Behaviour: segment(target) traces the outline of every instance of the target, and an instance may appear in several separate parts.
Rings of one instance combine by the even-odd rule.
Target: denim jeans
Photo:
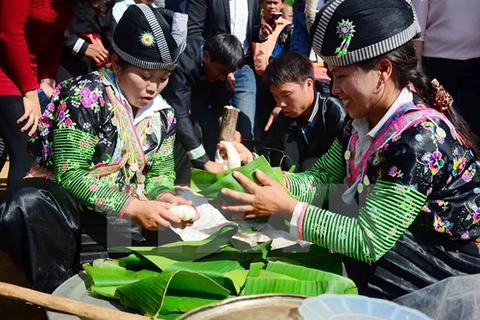
[[[254,134],[254,130],[256,107],[256,79],[253,69],[246,63],[242,68],[238,69],[234,74],[236,81],[236,93],[229,98],[228,103],[240,110],[237,126],[237,130],[242,134],[242,138],[248,139],[252,139]]]
[[[310,56],[311,48],[311,43],[309,34],[306,26],[305,11],[305,4],[293,4],[293,31],[291,43],[290,47],[290,51],[298,53],[308,57]]]

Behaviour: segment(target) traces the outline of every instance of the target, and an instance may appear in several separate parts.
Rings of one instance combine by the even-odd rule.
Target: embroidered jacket
[[[471,242],[480,240],[480,180],[479,169],[480,163],[444,115],[424,105],[416,96],[415,102],[411,102],[400,107],[378,133],[364,158],[358,165],[354,165],[356,133],[352,133],[351,120],[346,121],[344,132],[344,147],[338,139],[310,171],[286,176],[287,184],[293,195],[302,202],[311,203],[325,192],[325,185],[357,184],[355,197],[359,205],[358,217],[345,216],[311,205],[304,204],[297,223],[298,237],[362,261],[373,263],[390,250],[407,228],[414,228],[428,234],[439,234],[453,241]]]
[[[152,201],[164,192],[174,190],[175,177],[173,151],[176,124],[173,110],[160,95],[155,98],[162,106],[134,126],[128,107],[122,102],[121,95],[116,86],[113,71],[103,69],[98,71],[60,83],[54,92],[51,101],[40,120],[36,136],[31,139],[28,145],[29,152],[35,157],[36,163],[29,173],[28,177],[42,177],[53,180],[64,188],[81,204],[98,212],[117,217],[134,197],[145,196]]]

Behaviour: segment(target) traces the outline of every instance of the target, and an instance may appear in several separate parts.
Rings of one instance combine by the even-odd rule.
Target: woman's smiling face
[[[378,101],[378,97],[374,93],[379,81],[378,71],[374,69],[368,71],[364,71],[356,65],[352,65],[350,66],[329,66],[329,74],[332,79],[332,93],[342,100],[346,112],[354,119],[362,118],[368,116]]]

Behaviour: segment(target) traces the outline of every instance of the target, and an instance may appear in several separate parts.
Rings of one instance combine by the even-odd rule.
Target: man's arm
[[[197,168],[202,168],[209,159],[198,136],[195,133],[193,125],[190,118],[190,106],[192,94],[192,88],[196,82],[192,73],[196,72],[191,68],[194,64],[193,60],[185,54],[180,59],[179,64],[170,77],[169,82],[162,95],[167,102],[174,108],[177,121],[177,137],[184,147],[193,165]]]

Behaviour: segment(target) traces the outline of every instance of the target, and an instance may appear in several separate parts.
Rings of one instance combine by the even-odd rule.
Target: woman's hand
[[[223,205],[221,209],[228,211],[240,213],[246,212],[243,219],[254,219],[260,217],[269,217],[277,213],[286,219],[290,219],[293,212],[298,201],[290,197],[285,189],[281,185],[270,178],[262,172],[257,169],[256,177],[263,186],[259,186],[242,174],[238,172],[233,173],[234,177],[246,188],[249,193],[245,193],[223,188],[221,191],[223,195],[241,202],[244,204],[238,205]]]
[[[35,134],[38,124],[39,119],[41,115],[41,110],[38,95],[36,90],[33,90],[26,93],[23,97],[24,111],[25,111],[21,118],[17,119],[17,124],[21,124],[23,122],[28,119],[25,125],[21,128],[21,132],[26,132],[24,131],[30,130],[28,134],[29,136],[33,136]]]
[[[170,227],[181,227],[182,223],[182,220],[168,210],[174,205],[157,201],[142,201],[134,198],[125,211],[125,215],[149,231],[163,230]]]
[[[188,206],[193,207],[193,205],[192,201],[187,200],[180,197],[179,196],[172,193],[166,193],[158,199],[156,200],[170,204],[173,206],[185,205]],[[197,221],[200,217],[200,215],[198,211],[194,208],[196,212],[195,216],[192,220],[188,221],[193,223],[193,222]]]

